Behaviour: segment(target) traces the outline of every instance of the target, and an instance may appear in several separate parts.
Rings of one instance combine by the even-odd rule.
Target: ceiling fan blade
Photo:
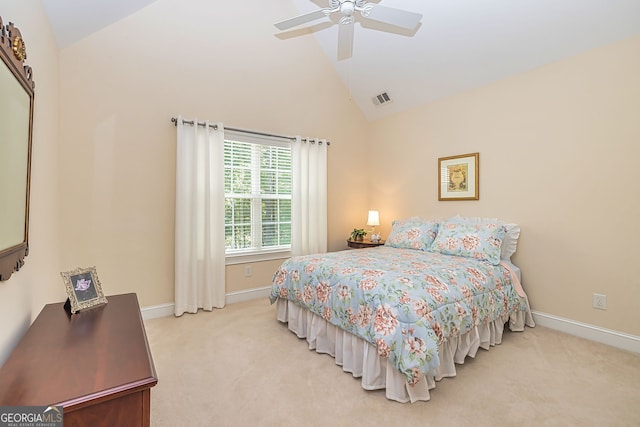
[[[368,4],[368,9],[361,14],[368,19],[377,21],[408,29],[414,29],[419,23],[423,15],[418,13],[388,7],[375,4]]]
[[[328,15],[324,12],[330,9],[318,9],[318,10],[297,16],[274,24],[279,30],[284,30],[310,22],[327,16]]]
[[[338,41],[338,60],[348,59],[352,56],[353,46],[354,25],[354,21],[352,19],[350,23],[339,24]]]

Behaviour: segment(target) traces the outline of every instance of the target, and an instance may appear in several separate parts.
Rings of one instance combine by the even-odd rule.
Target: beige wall
[[[252,289],[261,288],[266,286],[270,286],[271,280],[283,260],[272,260],[255,263],[255,262],[240,264],[228,265],[226,271],[226,292],[229,293],[241,292]],[[245,271],[248,266],[249,272]]]
[[[499,217],[521,225],[522,232],[514,262],[521,267],[524,286],[535,311],[640,336],[640,268],[638,242],[640,238],[640,180],[637,174],[640,151],[640,37],[635,37],[478,89],[375,122],[369,128],[371,163],[376,168],[370,170],[371,202],[378,206],[386,234],[394,218],[416,215],[439,218],[456,215]],[[437,202],[437,158],[472,152],[480,152],[480,201]],[[608,307],[604,312],[592,308],[592,293],[606,294]]]
[[[225,122],[229,126],[287,135],[298,134],[328,138],[332,143],[329,152],[329,248],[344,249],[344,239],[366,200],[366,176],[349,172],[350,160],[362,154],[367,123],[311,35],[285,40],[278,39],[272,23],[281,19],[282,10],[260,0],[226,3],[224,7],[208,2],[160,0],[141,11],[61,51],[61,131],[62,141],[60,179],[63,208],[62,229],[64,233],[62,259],[64,269],[95,264],[106,294],[137,291],[142,307],[173,302],[175,130],[169,119],[178,115]],[[269,286],[274,270],[272,262],[262,266],[253,264],[254,275],[246,279],[240,267],[228,267],[227,292]]]
[[[0,14],[22,29],[36,84],[31,201],[30,253],[22,270],[0,286],[0,364],[44,305],[66,299],[59,271],[96,264],[106,294],[137,292],[143,307],[173,302],[173,238],[175,131],[169,120],[176,115],[221,121],[233,126],[269,132],[326,137],[333,143],[329,151],[329,250],[343,249],[345,237],[354,226],[364,226],[367,209],[379,208],[385,235],[392,219],[416,214],[436,218],[457,214],[495,216],[522,224],[522,238],[514,260],[520,267],[534,310],[640,336],[637,306],[640,294],[638,251],[632,244],[640,237],[635,221],[640,215],[640,184],[634,173],[640,149],[640,81],[640,38],[635,38],[383,120],[367,124],[311,36],[278,40],[270,23],[278,20],[267,1],[229,2],[219,9],[203,2],[159,0],[142,11],[59,52],[39,2],[0,1]],[[480,202],[437,202],[437,157],[480,151]],[[228,266],[227,293],[267,286],[279,262],[252,263],[253,275],[245,278],[243,265]],[[608,311],[596,311],[591,308],[592,292],[607,294]]]
[[[32,67],[35,84],[34,125],[32,147],[31,200],[29,255],[25,258],[25,265],[7,281],[0,282],[0,366],[31,323],[46,303],[62,301],[66,298],[63,282],[59,274],[60,251],[58,217],[58,165],[57,160],[59,147],[58,128],[58,51],[49,25],[40,2],[0,0],[0,14],[5,24],[12,22],[20,29],[26,43],[27,55],[26,63]]]

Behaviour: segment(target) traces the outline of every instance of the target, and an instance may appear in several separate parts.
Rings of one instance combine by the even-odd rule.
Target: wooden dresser
[[[64,426],[150,426],[150,389],[157,384],[157,378],[142,319],[136,293],[108,296],[108,304],[70,315],[65,310],[62,303],[46,305],[0,370],[0,406],[37,405],[61,405],[64,409]]]

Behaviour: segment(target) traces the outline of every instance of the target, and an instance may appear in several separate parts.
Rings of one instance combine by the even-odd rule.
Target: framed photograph
[[[70,304],[70,310],[72,314],[95,306],[107,303],[107,300],[103,293],[99,279],[95,267],[90,267],[86,268],[80,268],[70,271],[60,273],[64,281]]]
[[[479,200],[479,153],[472,153],[468,154],[439,158],[438,161],[438,201],[461,200]]]

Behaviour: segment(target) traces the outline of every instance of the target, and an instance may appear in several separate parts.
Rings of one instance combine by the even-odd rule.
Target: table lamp
[[[375,233],[375,227],[380,225],[379,216],[379,212],[374,210],[370,210],[369,212],[368,210],[368,216],[367,225],[372,227],[371,230],[371,235],[370,239],[373,243],[374,242],[380,241],[380,235]]]

